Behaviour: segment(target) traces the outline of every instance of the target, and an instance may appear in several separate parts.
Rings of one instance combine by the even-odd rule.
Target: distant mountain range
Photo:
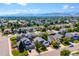
[[[38,14],[31,14],[21,13],[17,14],[5,15],[6,16],[79,16],[79,13],[74,13],[76,12],[72,13],[50,13]]]

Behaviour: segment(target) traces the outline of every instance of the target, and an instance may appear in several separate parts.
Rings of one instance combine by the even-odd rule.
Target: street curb
[[[11,47],[11,43],[10,38],[8,38],[9,49],[9,53],[11,57],[12,55],[13,57]]]

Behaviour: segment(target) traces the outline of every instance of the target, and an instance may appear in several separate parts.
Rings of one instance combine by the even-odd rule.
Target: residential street
[[[51,49],[53,50],[45,53],[42,53],[39,55],[44,56],[59,56],[60,54],[60,50],[62,49],[53,49],[55,50]],[[79,50],[79,43],[75,45],[73,46],[75,47],[67,47],[63,49],[69,49],[67,50],[74,51]]]
[[[50,51],[46,53],[43,53],[39,56],[59,56],[60,54],[60,49],[56,49],[58,50],[54,49],[56,50]]]
[[[0,56],[9,56],[10,54],[9,55],[10,50],[9,47],[9,43],[8,38],[9,40],[10,36],[3,36],[5,37],[0,36]],[[42,53],[40,53],[40,56],[57,56],[61,55],[60,54],[61,47],[60,49],[56,49],[48,48],[50,50]],[[65,47],[65,49],[67,49],[71,51],[74,51],[79,50],[79,43],[77,44],[75,44],[74,47]],[[34,52],[30,54],[33,56],[37,54],[34,54],[35,50]],[[39,55],[37,53],[38,57]]]
[[[9,46],[8,41],[8,37],[1,37],[0,35],[0,56],[9,56],[9,47],[8,44]]]
[[[79,44],[77,44],[73,47],[71,47],[67,48],[71,51],[74,51],[79,50]]]

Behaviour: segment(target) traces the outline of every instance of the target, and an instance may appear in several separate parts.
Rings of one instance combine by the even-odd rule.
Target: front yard
[[[74,56],[79,56],[79,50],[78,51],[74,51],[70,54]]]
[[[19,52],[19,50],[15,49],[12,50],[12,55],[15,56],[27,56],[28,55],[28,51],[24,50],[24,52]]]

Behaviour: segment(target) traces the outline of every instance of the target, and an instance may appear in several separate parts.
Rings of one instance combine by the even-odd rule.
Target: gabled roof
[[[48,46],[49,46],[49,42],[48,41],[44,41],[43,44],[43,45]]]
[[[65,28],[61,29],[58,31],[61,32],[65,31]]]
[[[20,39],[22,40],[20,41],[25,42],[23,41],[27,42],[30,41],[28,38],[24,37]]]
[[[77,39],[79,39],[79,34],[75,33],[74,33],[72,38]]]
[[[71,38],[73,36],[72,33],[66,33],[65,36]]]
[[[30,38],[28,39],[36,37],[36,35],[32,33],[28,33],[20,35],[23,37]]]
[[[56,32],[52,30],[50,30],[45,31],[49,34],[54,34]]]
[[[57,40],[57,39],[62,37],[62,35],[60,34],[57,34],[48,36],[51,40]]]
[[[39,41],[44,41],[44,39],[40,37],[37,37],[33,40],[36,41],[41,42]]]
[[[60,34],[56,34],[52,37],[55,39],[61,38],[63,36]]]

